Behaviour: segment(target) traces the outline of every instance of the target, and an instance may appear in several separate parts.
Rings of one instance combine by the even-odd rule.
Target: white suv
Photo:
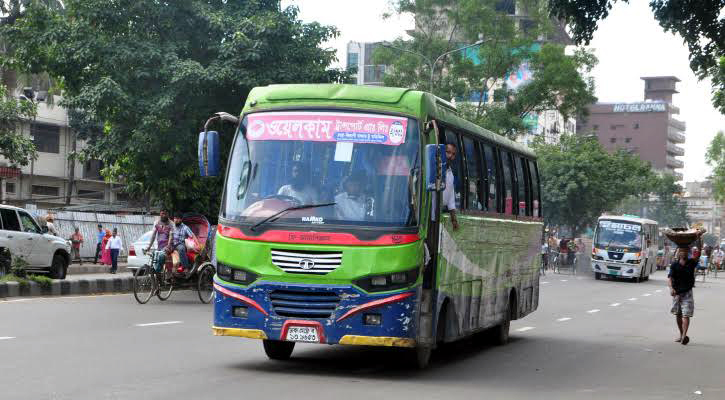
[[[70,246],[67,240],[47,233],[47,228],[41,228],[31,214],[24,209],[0,204],[0,248],[8,249],[12,258],[22,257],[28,264],[27,272],[49,272],[51,277],[57,279],[65,279],[66,274],[70,259]]]

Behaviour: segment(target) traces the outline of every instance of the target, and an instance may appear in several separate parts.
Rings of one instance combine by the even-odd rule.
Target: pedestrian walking
[[[668,276],[668,282],[670,289],[670,293],[673,299],[671,309],[671,313],[675,315],[677,325],[680,335],[674,340],[684,345],[688,344],[690,340],[687,335],[690,324],[690,320],[693,316],[694,312],[694,304],[693,289],[695,282],[695,270],[698,263],[698,259],[692,258],[688,258],[688,250],[681,247],[678,251],[678,259],[672,263]]]
[[[118,256],[123,247],[121,239],[117,234],[117,228],[114,228],[112,234],[111,238],[107,241],[106,248],[110,250],[111,262],[111,269],[110,273],[115,274],[117,270],[118,264]]]
[[[102,243],[101,264],[106,265],[111,265],[112,263],[111,258],[110,251],[107,247],[108,242],[112,236],[110,229],[104,229],[104,237],[101,243]]]
[[[78,227],[76,227],[74,232],[71,238],[72,245],[71,249],[72,255],[72,261],[78,260],[80,265],[83,265],[82,260],[80,254],[80,248],[84,240],[83,236],[80,232]]]
[[[97,264],[99,256],[103,255],[102,254],[103,247],[102,247],[104,236],[105,238],[105,233],[103,229],[101,224],[98,224],[97,228],[98,230],[97,234],[96,249],[94,260],[94,264]]]

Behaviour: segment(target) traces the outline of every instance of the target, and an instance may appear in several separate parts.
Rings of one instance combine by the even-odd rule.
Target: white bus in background
[[[626,278],[632,279],[636,282],[647,280],[650,274],[655,271],[658,246],[658,225],[656,221],[624,215],[622,216],[601,216],[598,221],[593,240],[591,261],[595,279],[599,279],[603,276]]]

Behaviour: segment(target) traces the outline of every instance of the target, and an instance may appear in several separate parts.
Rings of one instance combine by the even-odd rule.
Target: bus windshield
[[[600,220],[597,229],[595,247],[607,249],[612,247],[628,249],[634,251],[640,251],[642,244],[642,228],[640,224],[631,222],[607,220]]]
[[[287,111],[251,113],[244,118],[231,155],[222,212],[224,218],[243,223],[256,224],[347,225],[393,227],[413,226],[417,224],[417,205],[419,200],[420,150],[417,121],[409,118],[379,114],[332,111]]]

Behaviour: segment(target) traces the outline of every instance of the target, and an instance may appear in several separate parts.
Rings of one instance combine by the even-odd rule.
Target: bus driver
[[[341,220],[358,221],[363,221],[365,217],[366,197],[363,193],[363,187],[366,181],[364,173],[351,173],[344,181],[342,186],[343,191],[335,196],[335,211],[337,219]]]
[[[301,202],[301,204],[306,205],[317,203],[317,194],[313,188],[309,184],[309,172],[301,162],[295,162],[292,164],[291,177],[291,183],[283,186],[278,190],[277,195],[286,196],[294,198]]]

